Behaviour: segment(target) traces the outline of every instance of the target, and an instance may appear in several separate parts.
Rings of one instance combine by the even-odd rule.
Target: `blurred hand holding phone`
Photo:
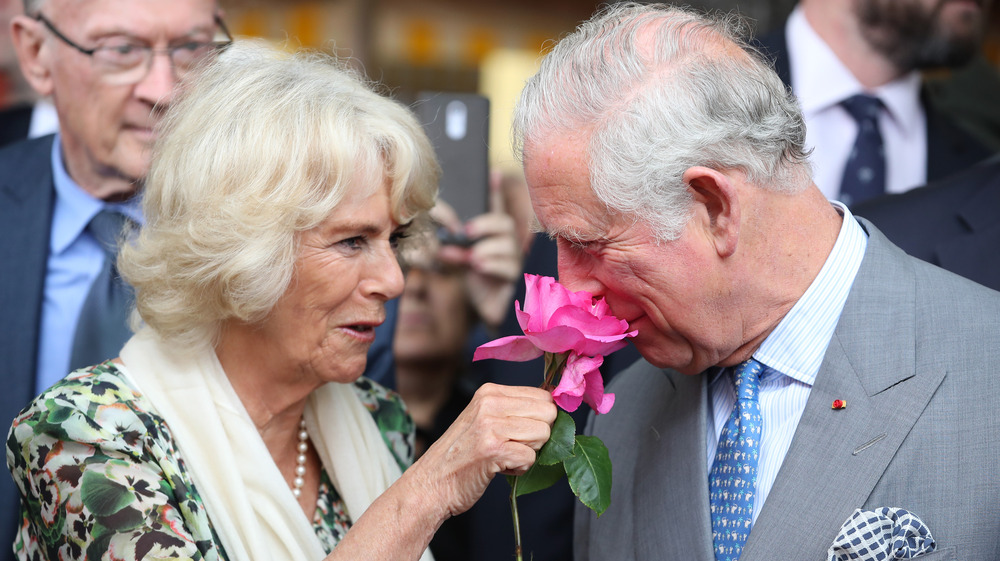
[[[490,210],[488,206],[489,178],[488,146],[489,126],[489,100],[484,96],[466,93],[422,92],[415,106],[416,113],[433,145],[442,170],[442,175],[439,187],[439,198],[448,203],[463,223]],[[467,247],[473,242],[459,230],[441,228],[438,232],[439,239],[443,244]]]
[[[432,217],[439,225],[437,237],[441,245],[436,256],[441,262],[468,267],[467,284],[470,298],[479,315],[486,324],[493,326],[501,324],[510,307],[516,284],[522,275],[523,257],[513,218],[505,212],[499,174],[492,178],[489,172],[488,149],[489,100],[483,96],[471,94],[425,92],[420,95],[415,110],[434,147],[442,169],[438,204],[432,212]]]

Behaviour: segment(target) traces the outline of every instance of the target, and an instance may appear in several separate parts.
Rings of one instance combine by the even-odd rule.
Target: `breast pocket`
[[[915,561],[954,561],[957,556],[956,547],[951,547],[911,558]]]

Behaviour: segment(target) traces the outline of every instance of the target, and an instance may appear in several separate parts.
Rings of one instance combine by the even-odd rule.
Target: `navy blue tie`
[[[858,133],[853,147],[845,165],[839,199],[848,206],[855,205],[885,193],[886,168],[883,139],[878,125],[878,118],[883,106],[882,102],[876,97],[864,94],[857,94],[841,102],[846,111],[854,118],[858,125]]]
[[[751,529],[754,498],[756,489],[762,420],[758,395],[760,375],[764,366],[752,358],[735,367],[735,379],[737,402],[721,434],[709,478],[710,506],[715,556],[717,561],[737,561]]]
[[[125,216],[113,210],[104,209],[93,218],[87,228],[105,251],[104,265],[90,288],[78,320],[70,362],[70,370],[87,367],[118,356],[120,350],[131,335],[127,322],[132,296],[131,288],[120,278],[115,265],[115,257],[119,237],[127,220]]]

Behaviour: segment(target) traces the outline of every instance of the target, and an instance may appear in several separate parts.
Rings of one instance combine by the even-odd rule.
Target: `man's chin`
[[[655,367],[675,370],[686,375],[698,374],[701,370],[694,370],[689,356],[685,357],[669,353],[664,344],[653,342],[645,344],[637,340],[634,343],[637,350],[644,359]]]
[[[120,149],[113,156],[111,164],[121,178],[133,182],[142,182],[148,174],[151,163],[152,141],[141,140],[137,137],[133,137],[119,145]]]

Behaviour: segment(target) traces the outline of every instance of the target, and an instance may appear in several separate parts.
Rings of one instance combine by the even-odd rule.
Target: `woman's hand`
[[[496,473],[516,475],[524,473],[535,461],[536,453],[549,438],[551,425],[556,417],[556,408],[549,392],[536,388],[485,384],[478,390],[470,403],[454,423],[401,478],[376,500],[356,522],[326,561],[344,560],[357,561],[414,560],[420,556],[443,521],[467,510],[478,500]]]
[[[438,501],[447,510],[445,517],[456,515],[467,510],[477,501],[496,474],[521,475],[535,462],[536,453],[549,438],[550,428],[556,417],[556,408],[549,392],[536,388],[485,384],[476,393],[471,402],[451,426],[404,475],[416,477],[425,485],[429,500]]]

